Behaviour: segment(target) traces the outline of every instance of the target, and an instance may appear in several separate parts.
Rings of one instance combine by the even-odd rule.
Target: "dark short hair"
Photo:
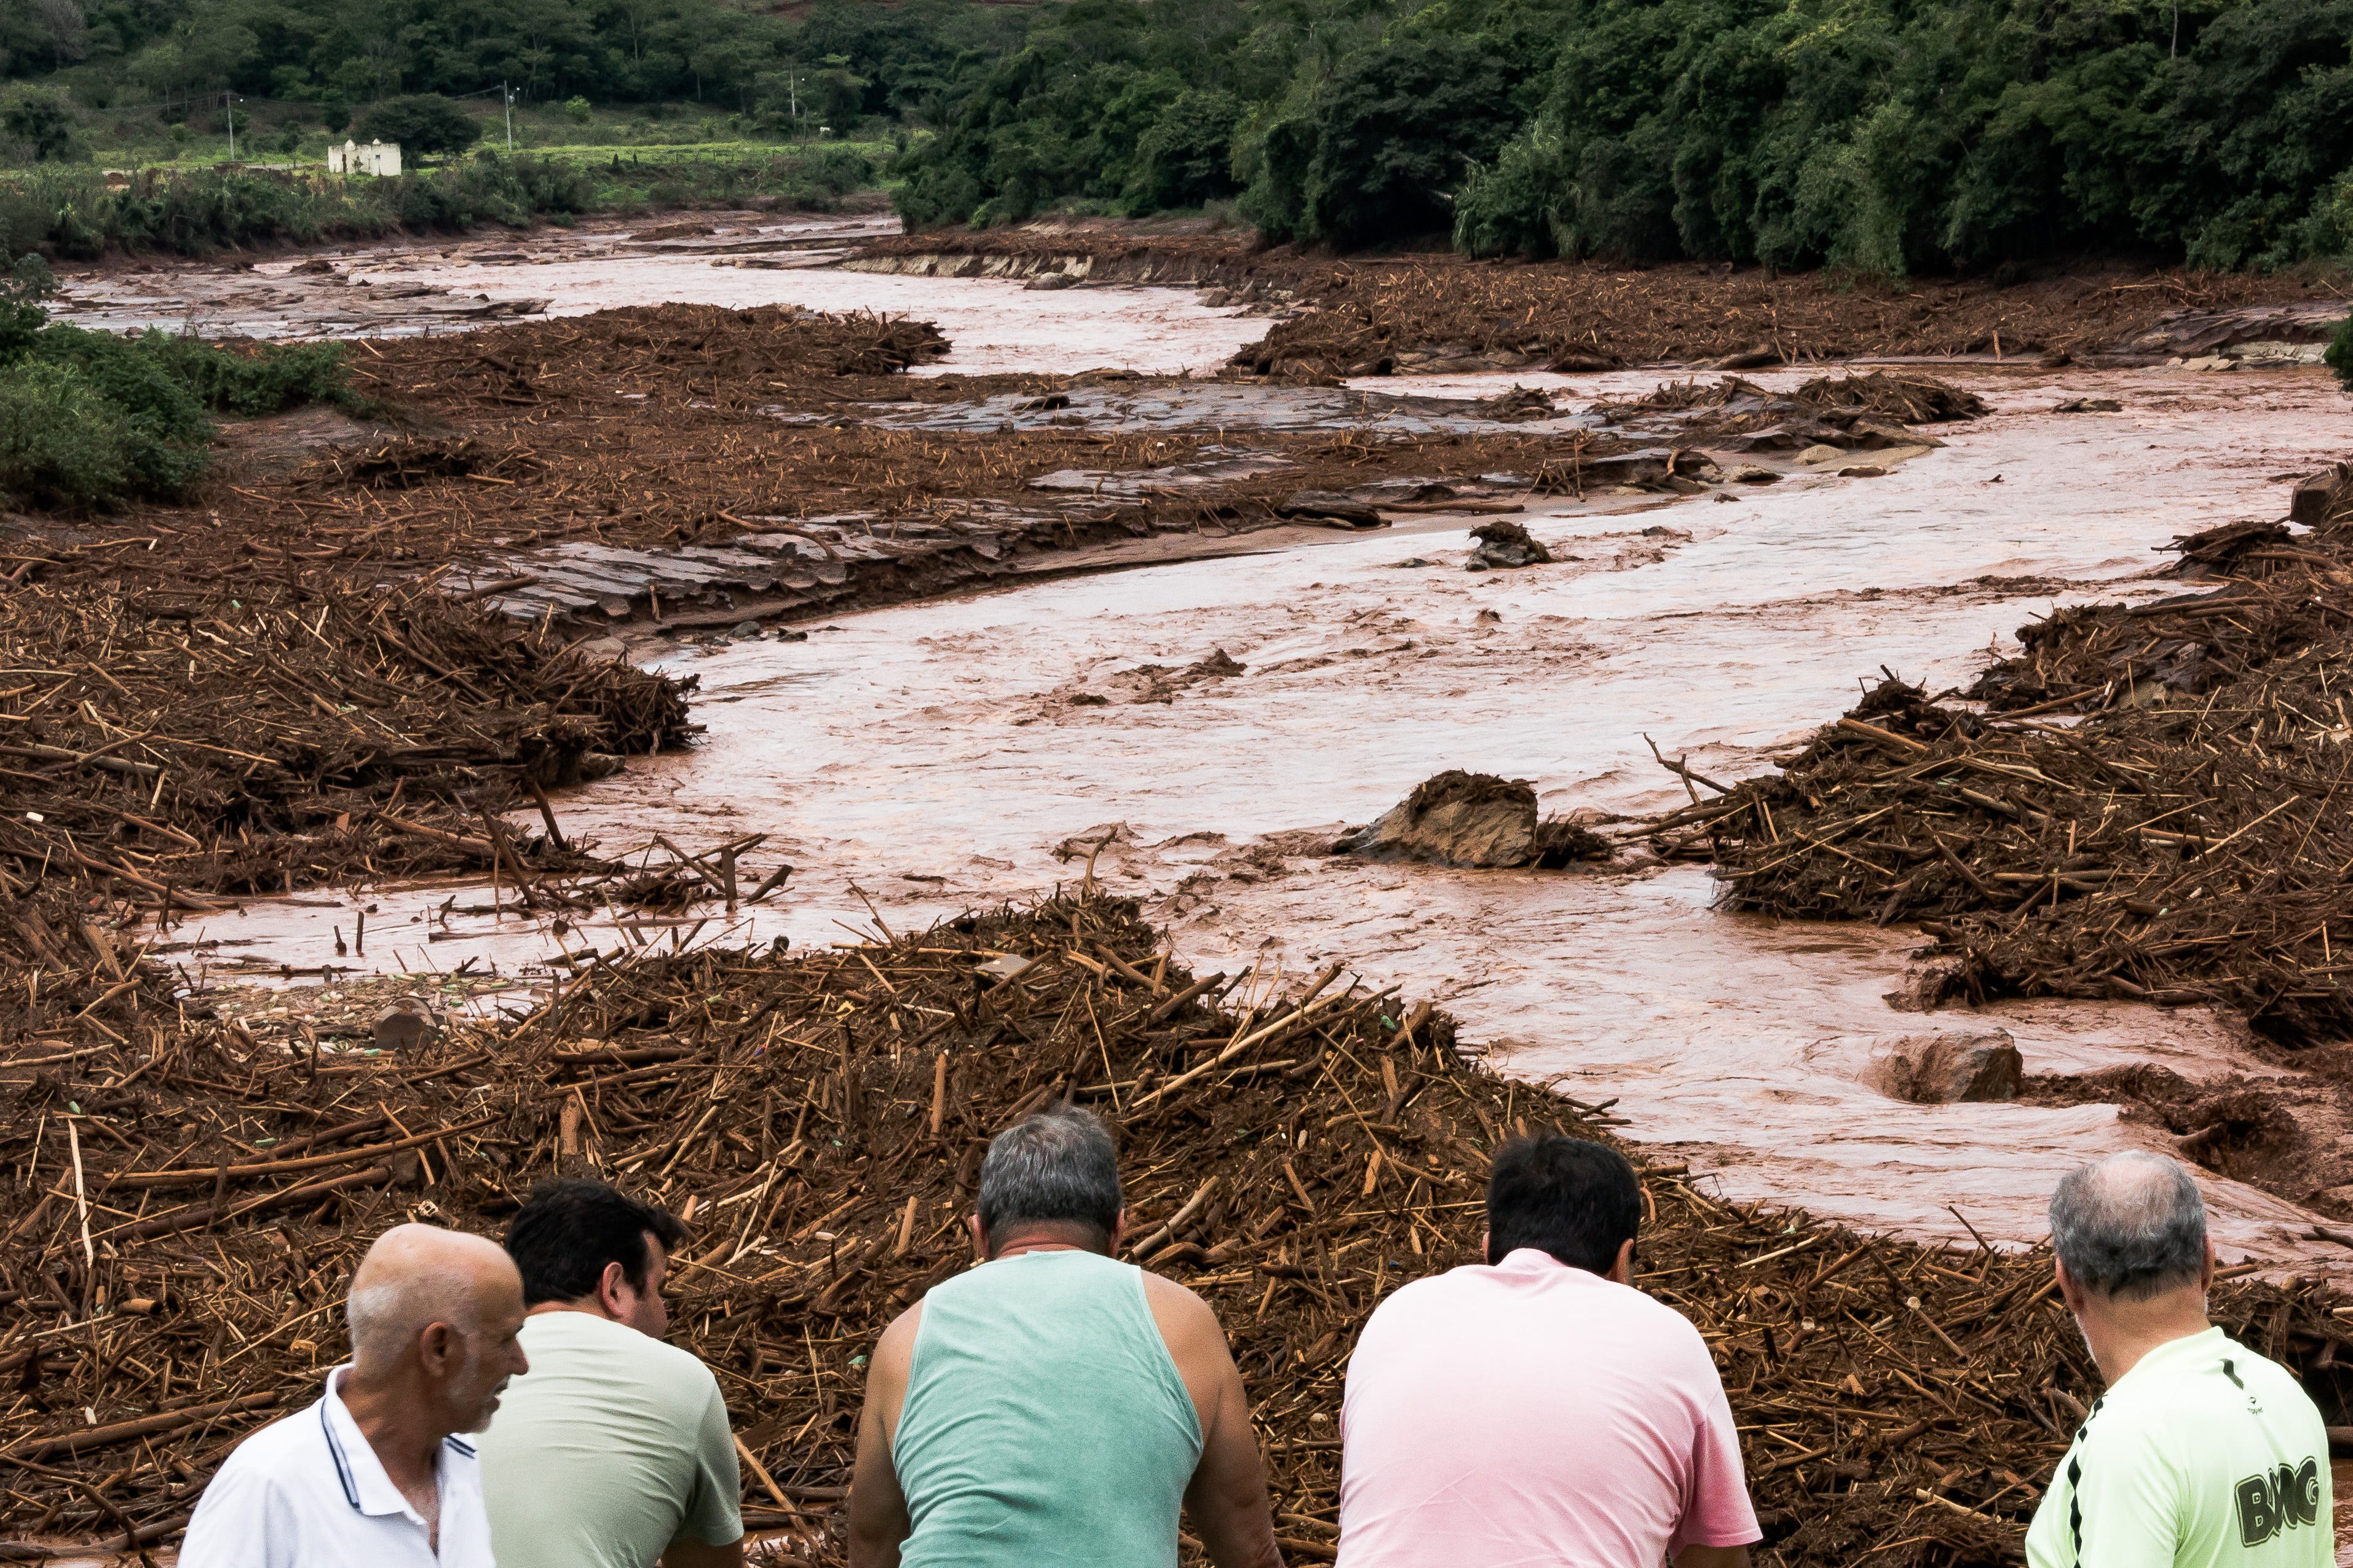
[[[586,1179],[554,1179],[538,1184],[511,1223],[505,1244],[522,1276],[526,1307],[551,1301],[575,1301],[596,1291],[607,1266],[617,1261],[633,1289],[644,1289],[650,1262],[646,1238],[649,1233],[667,1253],[686,1238],[685,1226],[669,1211],[630,1198],[607,1184]]]
[[[2202,1198],[2194,1181],[2178,1160],[2144,1151],[2126,1151],[2082,1166],[2061,1179],[2049,1207],[2053,1247],[2070,1277],[2088,1291],[2133,1302],[2200,1282],[2208,1237]]]
[[[1032,1115],[993,1139],[980,1171],[977,1213],[984,1234],[997,1237],[1008,1226],[1046,1224],[1073,1226],[1088,1233],[1098,1248],[1107,1248],[1123,1206],[1114,1142],[1102,1121],[1089,1110],[1067,1106]]]
[[[1555,1134],[1516,1139],[1503,1145],[1493,1161],[1487,1197],[1490,1262],[1499,1262],[1513,1250],[1534,1247],[1571,1267],[1604,1275],[1613,1265],[1622,1246],[1636,1237],[1642,1211],[1640,1186],[1629,1162],[1615,1151],[1592,1142]]]

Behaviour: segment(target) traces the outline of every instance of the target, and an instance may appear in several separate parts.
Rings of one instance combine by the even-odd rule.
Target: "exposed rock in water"
[[[2018,1097],[2023,1079],[2021,1055],[2006,1029],[1978,1034],[1946,1034],[1903,1037],[1873,1059],[1865,1080],[1892,1098],[1924,1104],[2010,1100]]]
[[[1451,769],[1424,782],[1403,802],[1368,826],[1352,831],[1335,844],[1335,851],[1380,859],[1410,859],[1460,867],[1516,867],[1535,858],[1537,814],[1535,792],[1529,783]]]
[[[1466,564],[1466,570],[1510,569],[1551,563],[1553,558],[1543,544],[1533,538],[1523,525],[1507,520],[1486,522],[1470,531],[1479,542]]]
[[[1510,391],[1473,401],[1472,407],[1480,416],[1504,422],[1552,419],[1557,416],[1551,392],[1522,386],[1515,383]]]
[[[1425,781],[1403,802],[1372,824],[1350,831],[1333,845],[1333,852],[1382,860],[1414,860],[1464,868],[1560,867],[1576,860],[1608,858],[1610,844],[1581,826],[1565,821],[1538,821],[1535,793],[1529,782],[1450,769]]]
[[[1558,868],[1573,862],[1607,860],[1616,852],[1611,842],[1580,824],[1556,818],[1541,821],[1536,828],[1535,865],[1540,868]]]
[[[1374,504],[1345,496],[1325,491],[1298,491],[1276,506],[1277,515],[1295,521],[1322,521],[1351,528],[1378,528],[1387,522]]]

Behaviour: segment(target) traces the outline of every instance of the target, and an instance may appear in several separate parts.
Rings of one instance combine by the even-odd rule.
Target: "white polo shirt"
[[[339,1397],[337,1387],[348,1366],[331,1370],[321,1401],[254,1434],[233,1452],[205,1490],[177,1557],[185,1568],[495,1568],[474,1447],[455,1436],[445,1438],[438,1452],[439,1549],[437,1556],[427,1524],[401,1494]]]

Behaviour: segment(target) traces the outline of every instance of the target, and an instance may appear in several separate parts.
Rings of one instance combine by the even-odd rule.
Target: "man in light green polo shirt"
[[[2108,1387],[2089,1411],[2038,1510],[2025,1542],[2031,1568],[2327,1568],[2334,1563],[2331,1479],[2324,1419],[2294,1377],[2279,1365],[2237,1343],[2207,1320],[2206,1295],[2215,1268],[2200,1194],[2186,1170],[2170,1158],[2136,1152],[2112,1155],[2063,1177],[2049,1208],[2059,1285]]]
[[[498,1568],[741,1568],[744,1562],[737,1460],[725,1402],[711,1371],[691,1353],[663,1342],[668,1313],[660,1293],[669,1252],[685,1235],[676,1217],[596,1182],[567,1180],[542,1184],[512,1221],[506,1247],[522,1274],[527,1314],[520,1337],[533,1361],[530,1378],[518,1378],[479,1447],[483,1493]]]

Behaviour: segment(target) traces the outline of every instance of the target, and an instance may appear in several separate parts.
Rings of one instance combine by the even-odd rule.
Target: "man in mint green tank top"
[[[1263,1474],[1240,1375],[1211,1309],[1184,1287],[1116,1260],[1124,1218],[1113,1142],[1098,1119],[1069,1108],[1032,1116],[994,1140],[983,1165],[973,1236],[984,1263],[934,1289],[887,1329],[871,1359],[849,1511],[851,1568],[1054,1568],[1057,1564],[1176,1568],[1180,1510],[1219,1568],[1280,1568]]]

